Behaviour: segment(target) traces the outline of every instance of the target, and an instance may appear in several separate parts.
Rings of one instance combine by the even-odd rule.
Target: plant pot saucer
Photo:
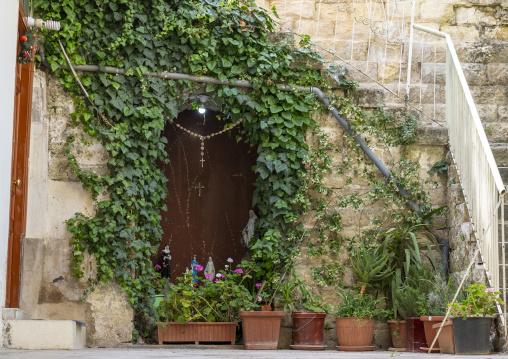
[[[296,350],[324,350],[328,347],[325,345],[313,345],[302,344],[298,345],[290,345],[290,348]]]
[[[404,347],[391,347],[387,350],[389,351],[398,352],[405,352],[406,350],[406,348]]]
[[[337,349],[340,351],[370,351],[374,350],[375,346],[337,346]]]
[[[440,353],[440,348],[433,347],[431,351],[431,353]],[[422,350],[426,352],[430,351],[428,347],[420,347],[420,350]]]

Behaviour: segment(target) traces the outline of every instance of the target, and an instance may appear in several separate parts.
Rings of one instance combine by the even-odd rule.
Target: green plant
[[[290,279],[281,280],[276,286],[277,291],[281,296],[276,298],[284,304],[284,312],[286,313],[294,311],[299,311],[303,310],[311,312],[324,312],[328,313],[330,310],[330,305],[323,303],[323,298],[317,295],[313,295],[307,288],[302,280],[298,279],[295,273],[293,273]]]
[[[386,238],[380,246],[376,248],[371,248],[363,246],[354,249],[351,258],[351,264],[358,278],[358,283],[361,289],[360,294],[363,294],[368,286],[372,286],[379,282],[383,281],[391,275],[392,275],[392,269],[389,265],[389,255],[387,252],[387,245],[390,238]]]
[[[428,295],[431,291],[436,272],[424,265],[421,266],[410,266],[408,275],[403,282],[399,282],[399,286],[392,292],[393,297],[394,311],[403,318],[429,315],[429,302]]]
[[[429,171],[426,172],[432,175],[434,175],[436,172],[439,176],[441,174],[445,174],[449,167],[445,157],[443,157],[440,161],[436,162]]]
[[[369,294],[361,295],[360,293],[354,294],[349,291],[339,291],[338,294],[342,300],[342,303],[336,307],[335,315],[338,317],[371,318],[381,319],[385,317],[389,314],[389,311],[381,307],[384,303],[384,298],[379,298],[375,299]]]
[[[178,284],[172,285],[168,293],[166,299],[162,301],[156,311],[156,320],[160,322],[173,322],[177,321],[181,323],[188,322],[233,322],[239,320],[239,311],[246,310],[252,310],[257,307],[256,298],[243,284],[244,280],[250,276],[248,270],[244,273],[242,268],[238,268],[234,271],[227,272],[221,271],[219,272],[216,279],[198,279],[198,283],[194,283],[195,278],[192,276],[192,272],[188,272],[182,277],[178,278]]]
[[[503,304],[503,302],[498,296],[502,293],[498,292],[494,292],[493,289],[489,288],[479,283],[477,283],[470,286],[466,289],[464,289],[465,293],[465,297],[462,301],[453,303],[451,307],[450,315],[454,317],[484,317],[488,315],[493,315],[497,310],[497,305]]]

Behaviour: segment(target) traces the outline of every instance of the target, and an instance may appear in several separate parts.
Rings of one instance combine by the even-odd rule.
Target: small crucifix
[[[199,161],[202,163],[202,166],[203,168],[203,164],[205,160],[203,158]]]
[[[197,186],[194,188],[199,190],[199,195],[201,198],[201,192],[203,188],[204,190],[204,186],[201,185],[201,183],[199,183],[198,186]]]

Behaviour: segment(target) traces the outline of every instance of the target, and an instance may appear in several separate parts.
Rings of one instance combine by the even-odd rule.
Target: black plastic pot
[[[452,318],[455,347],[455,354],[490,354],[490,337],[491,317],[472,317],[462,318]]]

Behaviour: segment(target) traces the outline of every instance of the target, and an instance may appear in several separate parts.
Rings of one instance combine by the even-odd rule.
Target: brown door
[[[186,267],[190,267],[192,256],[196,255],[198,263],[205,267],[210,255],[217,271],[225,266],[228,258],[234,259],[233,266],[239,263],[246,253],[246,249],[241,241],[242,231],[248,222],[255,182],[255,175],[252,169],[256,162],[256,150],[243,142],[237,143],[235,138],[239,131],[239,127],[231,130],[231,136],[226,132],[212,137],[204,142],[204,154],[202,163],[200,139],[187,133],[173,124],[167,124],[165,133],[168,143],[166,148],[170,162],[164,166],[165,175],[169,180],[167,184],[169,192],[166,201],[168,211],[162,213],[162,227],[164,232],[157,259],[153,258],[155,263],[161,264],[161,251],[168,242],[172,253],[171,270],[171,278],[174,279],[182,274]],[[194,110],[181,112],[175,122],[195,134],[206,136],[221,131],[226,121],[217,119],[218,113],[207,109],[205,116]]]
[[[15,101],[13,135],[13,148],[11,174],[11,189],[9,235],[8,252],[7,283],[6,306],[12,308],[18,307],[20,271],[21,239],[24,235],[26,226],[26,214],[28,167],[29,145],[31,117],[33,63],[24,65],[17,63],[16,68]],[[25,34],[26,28],[23,20],[24,12],[20,5],[18,24],[18,54],[21,46],[20,37]]]

